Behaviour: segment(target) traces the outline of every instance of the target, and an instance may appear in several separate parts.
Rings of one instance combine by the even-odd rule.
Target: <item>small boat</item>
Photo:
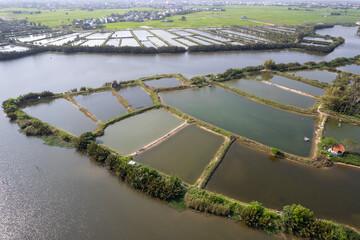
[[[310,140],[310,138],[304,137],[304,141],[307,142],[311,141]]]

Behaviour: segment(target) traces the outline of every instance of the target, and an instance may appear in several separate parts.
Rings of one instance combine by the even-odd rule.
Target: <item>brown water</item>
[[[317,217],[331,219],[341,223],[345,223],[360,228],[360,210],[359,206],[360,198],[360,178],[359,169],[342,166],[337,166],[327,169],[318,169],[298,164],[285,160],[277,160],[264,153],[256,151],[239,144],[233,144],[220,165],[211,178],[206,189],[220,193],[242,201],[248,202],[256,200],[271,208],[282,209],[283,205],[288,205],[294,203],[300,204],[311,209]]]
[[[153,148],[137,156],[134,160],[143,163],[163,172],[169,174],[174,174],[180,177],[185,182],[192,184],[196,181],[215,154],[224,140],[223,136],[216,135],[193,125],[191,125],[186,127],[165,141]]]

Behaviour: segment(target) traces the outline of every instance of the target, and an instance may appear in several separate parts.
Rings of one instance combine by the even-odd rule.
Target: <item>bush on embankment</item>
[[[294,204],[284,207],[282,214],[278,214],[263,207],[261,203],[254,201],[249,204],[242,203],[225,197],[221,195],[197,188],[190,188],[185,195],[185,202],[188,207],[198,211],[205,212],[221,216],[228,216],[237,217],[242,221],[249,226],[256,229],[262,229],[269,233],[276,233],[283,232],[313,239],[331,240],[343,240],[347,239],[356,240],[360,240],[360,234],[357,232],[343,225],[336,224],[330,221],[313,218],[313,212],[303,206]]]
[[[147,166],[144,166],[140,164],[129,164],[129,158],[125,158],[111,152],[95,142],[95,135],[89,131],[81,135],[77,140],[75,145],[77,150],[84,152],[94,159],[95,161],[108,167],[110,171],[116,174],[124,181],[129,183],[133,188],[138,189],[154,197],[165,200],[173,199],[183,194],[184,190],[182,186],[182,180],[175,176],[169,177],[161,174],[157,171]]]

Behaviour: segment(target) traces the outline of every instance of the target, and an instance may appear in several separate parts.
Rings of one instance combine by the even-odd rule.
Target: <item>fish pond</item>
[[[151,87],[174,87],[182,85],[180,81],[175,78],[161,78],[163,79],[159,79],[147,81],[144,82],[145,84]]]
[[[315,121],[314,117],[296,114],[277,109],[258,103],[236,94],[218,87],[206,87],[198,89],[191,89],[173,92],[160,93],[161,98],[165,104],[170,105],[190,115],[214,125],[237,134],[270,146],[275,147],[287,152],[303,156],[308,156],[311,149],[311,142],[303,142],[304,136],[312,138]]]
[[[79,95],[74,97],[77,103],[91,112],[98,120],[105,121],[112,119],[120,115],[123,115],[127,113],[126,109],[124,107],[111,92],[108,91],[104,92],[94,93],[87,95]]]
[[[80,111],[70,102],[64,99],[57,99],[49,102],[43,103],[25,108],[24,111],[31,116],[35,117],[46,123],[66,131],[75,135],[79,135],[84,132],[89,131],[93,131],[98,125]]]
[[[283,86],[289,88],[299,91],[316,96],[322,96],[325,92],[325,90],[320,88],[315,87],[308,84],[307,84],[294,80],[282,76],[276,75],[271,75],[271,78],[269,79],[267,78],[269,74],[265,74],[268,75],[266,76],[267,80],[271,83]],[[262,76],[259,77],[262,78]]]
[[[128,155],[137,151],[146,145],[159,138],[178,126],[184,122],[182,120],[169,113],[164,110],[153,110],[123,120],[107,127],[104,136],[98,138],[98,142],[103,144],[118,152],[120,155]]]
[[[134,160],[138,162],[143,163],[163,172],[169,174],[174,174],[178,176],[187,183],[193,184],[197,179],[218,150],[220,146],[224,141],[223,137],[202,129],[193,125],[189,125],[170,137],[165,141],[137,156]]]
[[[293,75],[296,76],[313,80],[317,80],[317,81],[326,83],[331,84],[332,84],[332,81],[335,80],[338,74],[336,73],[325,70],[310,70],[308,71],[304,71],[288,72],[288,73]]]
[[[284,104],[293,106],[301,108],[309,108],[313,106],[317,101],[316,99],[312,98],[292,92],[270,85],[254,80],[243,79],[234,80],[228,81],[225,84],[229,86],[249,93],[260,97]]]
[[[349,72],[355,74],[360,74],[360,65],[354,64],[350,64],[352,65],[348,65],[341,67],[336,68],[340,70],[342,71]]]
[[[314,211],[316,217],[330,219],[356,227],[360,227],[360,210],[359,206],[360,198],[360,177],[359,170],[355,168],[344,166],[337,166],[327,169],[319,169],[299,164],[286,160],[279,160],[269,156],[268,154],[254,150],[239,144],[235,143],[230,148],[225,157],[212,176],[207,185],[206,189],[246,202],[255,200],[261,202],[266,206],[270,208],[282,209],[283,206],[295,203],[300,204]]]
[[[130,88],[125,88],[118,91],[119,94],[129,102],[133,109],[139,109],[147,107],[153,105],[153,103],[151,99],[147,93],[146,94],[145,90],[140,87],[128,87]]]
[[[328,119],[325,126],[325,136],[327,137],[331,137],[338,141],[345,146],[347,152],[348,151],[353,152],[360,153],[360,126],[353,125],[342,122],[340,122],[334,119]]]

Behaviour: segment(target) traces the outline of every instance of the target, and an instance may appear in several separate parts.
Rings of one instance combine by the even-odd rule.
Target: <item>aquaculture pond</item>
[[[308,70],[310,71],[305,71],[287,72],[290,74],[304,78],[310,79],[312,80],[316,80],[320,82],[329,83],[327,84],[332,84],[332,81],[335,80],[338,74],[336,73],[325,70]]]
[[[122,89],[118,91],[119,94],[129,102],[133,109],[139,109],[147,107],[153,105],[153,103],[151,99],[147,93],[146,94],[145,90],[140,87],[130,87],[128,88]]]
[[[316,96],[322,96],[325,92],[325,90],[320,88],[315,87],[308,84],[303,83],[298,81],[283,77],[283,76],[276,75],[272,75],[272,76],[268,81],[271,83],[279,85],[296,90],[309,94]]]
[[[73,134],[78,135],[84,132],[89,131],[93,131],[98,125],[80,111],[70,102],[64,99],[56,99],[49,102],[46,102],[25,108],[24,111],[30,115],[39,119],[42,121]]]
[[[229,86],[249,93],[260,97],[288,105],[303,108],[309,108],[313,106],[317,101],[316,99],[312,98],[292,92],[270,85],[255,80],[241,79],[236,80],[231,80],[224,83]]]
[[[173,87],[180,86],[181,84],[181,82],[175,78],[161,78],[163,79],[159,79],[147,81],[144,82],[145,84],[151,87]]]
[[[111,92],[107,91],[105,92],[94,93],[87,95],[79,95],[74,97],[77,103],[88,110],[99,120],[104,122],[108,120],[112,119],[120,115],[123,115],[127,113],[127,111],[124,107]]]
[[[335,139],[344,145],[347,151],[355,152],[360,153],[360,126],[353,125],[342,122],[337,121],[339,120],[332,119],[328,119],[325,126],[325,131],[324,135],[327,137],[331,137]]]
[[[213,157],[221,145],[224,141],[223,137],[202,129],[193,125],[189,125],[170,137],[165,141],[137,156],[134,160],[146,164],[167,174],[174,174],[178,176],[187,183],[193,184],[201,174],[204,169]]]
[[[360,169],[344,166],[337,166],[327,169],[319,169],[295,163],[288,160],[279,160],[270,156],[265,153],[257,151],[236,143],[231,146],[225,157],[211,178],[207,185],[206,189],[246,202],[256,200],[271,208],[282,209],[283,206],[295,203],[300,204],[314,211],[316,217],[330,219],[356,227],[360,228],[360,210],[359,206],[360,198]]]
[[[356,74],[360,74],[360,65],[354,64],[350,64],[352,65],[348,65],[341,67],[336,68],[340,70],[343,71],[348,72]]]
[[[160,95],[165,104],[173,106],[190,115],[224,129],[267,145],[278,148],[284,151],[303,156],[308,156],[311,149],[311,142],[303,142],[304,137],[308,137],[312,139],[315,121],[315,117],[306,116],[284,111],[258,103],[236,94],[218,87],[205,87],[198,89],[190,89],[181,91],[162,93]]]
[[[98,142],[103,144],[118,152],[120,155],[128,155],[137,151],[146,145],[159,138],[178,126],[184,122],[182,120],[169,113],[164,110],[153,110],[123,120],[112,125],[106,128],[104,136],[98,138]]]

